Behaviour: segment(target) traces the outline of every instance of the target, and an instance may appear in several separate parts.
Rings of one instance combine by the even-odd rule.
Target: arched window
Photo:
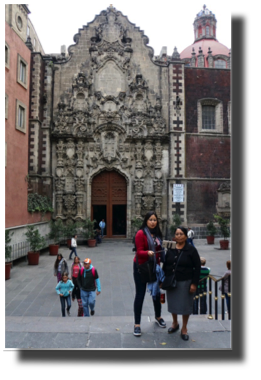
[[[206,26],[206,36],[209,36],[210,35],[209,30],[209,26]]]
[[[222,68],[222,69],[226,68],[226,61],[222,59],[217,59],[216,61],[215,59],[214,66],[216,68]]]

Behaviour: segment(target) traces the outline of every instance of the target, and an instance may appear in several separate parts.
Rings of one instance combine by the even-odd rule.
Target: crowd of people
[[[133,275],[135,287],[134,308],[134,326],[133,335],[141,337],[141,321],[142,311],[146,290],[151,293],[155,316],[155,323],[161,328],[167,328],[166,323],[161,315],[161,297],[162,289],[166,290],[167,308],[172,317],[172,325],[167,329],[169,335],[180,330],[180,335],[183,340],[189,340],[188,327],[189,315],[198,313],[198,304],[195,299],[195,295],[206,291],[207,278],[210,272],[210,268],[206,267],[206,259],[200,256],[193,242],[194,232],[182,226],[176,228],[174,239],[175,243],[175,248],[164,249],[162,232],[160,228],[157,215],[153,210],[145,215],[141,228],[135,235],[135,255],[133,261]],[[56,291],[60,299],[62,315],[65,318],[65,310],[70,317],[71,299],[78,302],[78,316],[92,317],[95,313],[96,295],[100,295],[101,289],[99,275],[90,258],[87,258],[81,263],[76,251],[77,244],[75,235],[72,239],[72,250],[69,257],[74,253],[75,257],[69,274],[68,264],[60,252],[54,264],[54,274],[57,278]],[[231,261],[227,261],[227,270],[224,275],[224,292],[227,304],[227,308],[230,313],[230,301],[228,283],[231,272]],[[199,309],[201,314],[206,314],[207,310],[206,297],[200,299]],[[104,219],[100,225],[101,230],[97,230],[96,240],[99,244],[103,237]],[[181,328],[178,319],[179,314],[182,318]]]

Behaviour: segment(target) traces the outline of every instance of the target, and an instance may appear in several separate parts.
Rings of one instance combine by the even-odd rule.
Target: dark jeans
[[[61,307],[62,312],[62,316],[65,317],[65,303],[67,303],[67,310],[69,311],[71,307],[71,300],[70,295],[69,295],[65,297],[63,296],[58,296],[60,297]]]
[[[230,315],[230,296],[229,298],[228,293],[225,293],[225,297],[227,306],[227,310]]]
[[[71,247],[72,251],[70,252],[69,259],[73,258],[72,257],[72,255],[74,252],[75,256],[77,256],[76,247]]]
[[[142,282],[141,281],[140,275],[137,269],[137,265],[134,261],[133,269],[133,273],[136,291],[136,293],[134,303],[134,309],[135,325],[139,325],[141,320],[141,316],[143,303],[146,291],[147,284]],[[161,317],[161,310],[160,295],[161,294],[157,295],[156,300],[153,300],[155,314],[155,318],[157,318]]]

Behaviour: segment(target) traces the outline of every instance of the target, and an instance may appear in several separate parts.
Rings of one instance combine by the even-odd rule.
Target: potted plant
[[[214,240],[217,229],[214,224],[213,221],[209,221],[211,222],[207,223],[206,227],[208,232],[207,241],[208,244],[214,244]]]
[[[12,263],[11,258],[12,246],[8,244],[11,242],[11,237],[13,234],[14,233],[9,231],[11,230],[5,230],[5,280],[6,280],[10,279],[10,275]]]
[[[172,237],[173,235],[172,240],[175,241],[175,237],[174,237],[177,227],[181,226],[182,223],[181,218],[179,214],[174,214],[173,217],[173,224],[170,225],[170,230]]]
[[[83,226],[83,233],[85,238],[86,236],[88,246],[91,247],[95,247],[96,245],[95,232],[94,228],[96,221],[96,220],[91,221],[90,217],[89,219],[88,217],[84,222],[82,228]]]
[[[227,219],[225,219],[218,215],[214,215],[215,220],[216,220],[219,225],[221,233],[224,238],[223,240],[220,240],[220,248],[223,249],[228,249],[229,245],[229,242],[227,238],[230,236],[230,231],[228,226],[229,222],[229,220]]]
[[[63,222],[59,219],[56,221],[51,220],[49,224],[50,230],[49,235],[48,233],[48,238],[54,240],[54,243],[49,245],[49,254],[54,256],[58,254],[60,240],[63,233]]]
[[[132,241],[134,245],[135,243],[135,236],[137,232],[140,228],[142,224],[142,219],[137,217],[134,217],[131,221],[132,228],[133,234],[133,239]]]
[[[79,228],[80,229],[82,226],[82,222],[79,221],[75,223],[72,222],[68,224],[65,224],[63,228],[63,234],[66,240],[67,244],[67,245],[70,249],[71,243],[71,241],[72,237],[76,235]]]
[[[35,226],[27,226],[27,231],[25,234],[27,243],[28,241],[30,246],[30,251],[29,251],[27,256],[29,265],[38,265],[39,261],[40,252],[38,251],[44,247],[45,243],[45,237],[41,236],[38,230]]]

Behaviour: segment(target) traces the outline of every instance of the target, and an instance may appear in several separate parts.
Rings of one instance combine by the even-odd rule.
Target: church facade
[[[209,50],[206,62],[212,62],[208,67],[192,49],[192,59],[180,55],[175,48],[171,57],[164,52],[156,58],[152,48],[148,46],[148,37],[123,14],[111,6],[97,16],[74,36],[75,43],[58,55],[44,55],[39,52],[32,52],[31,91],[29,151],[29,175],[34,191],[52,197],[55,211],[53,217],[67,223],[88,218],[99,220],[105,219],[107,227],[106,237],[132,236],[131,221],[136,218],[142,219],[148,210],[156,210],[165,236],[176,212],[180,215],[184,225],[202,229],[218,210],[230,212],[230,139],[231,135],[230,108],[230,56],[225,53],[215,55]],[[223,56],[227,67],[214,67],[215,58],[220,62]]]

